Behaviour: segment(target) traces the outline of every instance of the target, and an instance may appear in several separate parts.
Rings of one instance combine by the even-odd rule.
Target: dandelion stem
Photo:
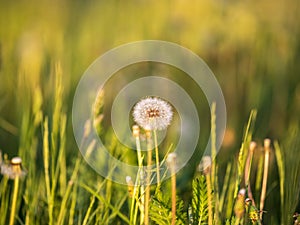
[[[14,223],[15,214],[16,210],[16,205],[18,193],[19,185],[19,175],[16,175],[15,179],[14,180],[14,188],[13,192],[12,205],[10,216],[10,218],[9,225],[13,225]]]
[[[159,188],[160,186],[160,172],[159,157],[158,147],[157,138],[157,134],[156,130],[153,130],[154,138],[155,149],[156,157],[156,166],[157,180],[157,184]]]
[[[149,223],[149,209],[150,193],[150,189],[151,173],[152,155],[152,143],[151,134],[150,130],[146,130],[147,144],[147,175],[146,182],[145,199],[145,225],[148,225]]]

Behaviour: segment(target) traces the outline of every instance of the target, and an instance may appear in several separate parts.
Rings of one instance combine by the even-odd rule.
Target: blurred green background
[[[228,116],[229,144],[234,140],[240,140],[244,124],[252,107],[258,109],[258,120],[256,126],[257,136],[261,137],[281,138],[289,124],[297,122],[300,109],[300,62],[300,30],[299,1],[289,0],[272,1],[268,0],[252,1],[143,1],[0,1],[0,147],[6,151],[16,152],[18,145],[18,130],[24,107],[34,93],[34,87],[40,84],[45,98],[51,96],[51,82],[55,63],[60,62],[62,70],[64,88],[66,99],[64,107],[70,113],[75,86],[86,69],[98,56],[115,47],[128,42],[149,39],[156,39],[174,42],[188,48],[203,58],[215,74],[221,86],[226,100]],[[47,110],[47,103],[43,107]]]

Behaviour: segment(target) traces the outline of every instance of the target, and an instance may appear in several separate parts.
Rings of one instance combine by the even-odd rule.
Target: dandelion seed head
[[[203,172],[205,174],[211,173],[210,172],[211,168],[212,160],[210,156],[204,156],[200,162],[198,166],[198,171]]]
[[[133,125],[132,130],[133,136],[137,138],[138,136],[139,138],[140,130],[139,126],[135,125]]]
[[[147,98],[140,100],[135,106],[133,112],[133,117],[135,122],[140,126],[146,130],[163,130],[167,128],[170,124],[173,116],[172,106],[171,108],[170,104],[163,100],[156,97],[147,97]]]
[[[250,150],[250,152],[254,152],[255,149],[257,145],[256,142],[252,141],[250,144],[249,148]]]
[[[170,153],[169,153],[167,157],[166,162],[169,164],[173,164],[175,161],[177,157],[177,154],[174,152]]]
[[[240,189],[238,194],[244,196],[246,193],[246,189],[242,188],[243,189]]]
[[[132,178],[130,176],[126,176],[125,180],[126,178],[126,182],[127,184],[132,183]]]
[[[22,161],[23,160],[19,157],[13,157],[9,163],[1,163],[0,166],[0,170],[2,175],[6,176],[11,179],[15,179],[17,177],[21,177],[21,178],[25,177],[26,173],[26,171],[22,169],[21,165]]]
[[[271,144],[271,140],[269,139],[265,139],[264,142],[264,147],[266,148],[270,148]]]
[[[22,159],[19,157],[15,157],[11,159],[11,164],[14,165],[20,165],[22,163]]]

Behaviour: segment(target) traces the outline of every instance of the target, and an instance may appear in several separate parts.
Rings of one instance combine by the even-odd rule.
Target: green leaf
[[[153,197],[151,201],[150,210],[149,215],[151,220],[157,224],[162,225],[170,225],[171,223],[172,216],[171,209],[171,199],[170,194],[166,193],[162,193],[159,189]],[[182,200],[178,200],[178,196],[177,198],[176,207],[176,225],[185,225],[187,220],[187,214],[184,210],[184,204]]]
[[[201,225],[203,224],[207,224],[208,216],[208,198],[206,184],[206,180],[204,175],[201,175],[200,177],[193,180],[192,188],[193,188],[192,206],[193,218],[194,223],[193,224]]]

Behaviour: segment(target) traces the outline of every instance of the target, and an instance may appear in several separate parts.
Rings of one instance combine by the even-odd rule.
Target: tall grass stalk
[[[238,157],[238,179],[236,179],[235,189],[234,194],[234,199],[237,197],[238,191],[240,188],[240,184],[242,180],[244,173],[245,166],[247,158],[248,152],[248,148],[252,139],[252,131],[254,127],[254,123],[256,119],[257,112],[256,110],[252,110],[249,117],[244,134],[243,141],[241,145]]]
[[[116,215],[118,215],[122,220],[124,222],[127,224],[132,224],[128,218],[121,212],[120,211],[120,210],[115,207],[108,202],[107,202],[105,198],[94,191],[88,186],[84,184],[80,184],[80,186],[84,188],[86,190],[92,194],[99,200],[105,204],[111,211],[112,209],[112,213],[116,213]],[[133,224],[135,224],[134,222]]]
[[[176,157],[177,157],[176,153],[169,153],[167,159],[167,163],[170,170],[171,176],[171,212],[172,214],[171,225],[175,225],[176,221]]]
[[[73,187],[74,190],[72,192],[71,201],[69,213],[69,223],[67,224],[72,225],[74,224],[74,219],[76,208],[77,199],[78,195],[77,197],[78,189],[78,183],[76,182]]]
[[[44,123],[44,127],[43,132],[44,130],[43,139],[43,155],[45,180],[46,192],[48,207],[48,213],[49,221],[49,225],[52,225],[53,223],[53,201],[51,193],[50,179],[49,170],[49,142],[48,140],[49,136],[48,119],[46,116]]]
[[[230,183],[230,178],[232,166],[232,163],[229,162],[227,165],[227,166],[224,179],[222,190],[220,197],[219,204],[219,212],[223,212],[223,208],[226,194],[228,191],[228,187]]]
[[[294,124],[288,131],[289,135],[286,139],[282,144],[282,146],[275,142],[275,152],[277,159],[280,181],[281,189],[282,189],[280,194],[282,201],[281,210],[282,208],[281,217],[281,224],[291,224],[293,220],[292,217],[295,212],[296,208],[299,203],[300,189],[299,181],[300,175],[300,166],[299,162],[300,154],[299,148],[300,144],[300,134],[298,125]]]
[[[1,181],[0,184],[0,191],[1,189],[0,196],[1,201],[0,210],[1,215],[0,218],[0,224],[5,224],[7,212],[8,212],[9,205],[8,182],[9,178],[6,176],[4,176]]]
[[[264,142],[264,149],[265,153],[264,158],[264,170],[263,179],[261,195],[260,204],[260,219],[262,220],[264,205],[266,196],[267,186],[268,175],[269,165],[270,147],[270,139],[265,139]]]
[[[78,156],[76,160],[72,175],[71,174],[71,178],[68,183],[66,191],[64,195],[60,206],[60,210],[58,216],[56,224],[58,225],[63,224],[64,224],[64,221],[65,215],[67,211],[67,202],[69,198],[74,182],[76,182],[76,178],[78,173],[82,157],[79,153]]]
[[[254,151],[256,147],[256,143],[252,141],[250,144],[249,149],[248,157],[246,162],[245,173],[245,186],[248,192],[248,196],[252,201],[252,205],[253,203],[255,207],[255,203],[254,201],[252,192],[251,188],[250,179],[251,169],[253,158]]]
[[[136,125],[134,125],[133,128],[133,136],[135,137],[136,141],[136,145],[138,161],[138,168],[139,166],[138,174],[140,186],[140,196],[139,198],[141,203],[140,206],[140,222],[141,224],[144,223],[145,217],[145,195],[144,176],[143,161],[143,157],[141,151],[141,147],[139,135],[140,135],[140,128]]]
[[[280,185],[280,197],[281,209],[281,213],[283,216],[284,208],[284,198],[285,194],[284,190],[285,178],[285,169],[283,156],[278,142],[276,140],[274,143],[275,154],[277,162],[279,175]],[[281,225],[284,225],[284,221],[282,219],[281,221]]]
[[[219,187],[218,174],[217,176],[218,170],[216,160],[217,153],[216,144],[217,139],[216,136],[216,104],[214,101],[211,106],[211,157],[212,161],[211,170],[211,180],[213,187],[213,191],[212,196],[213,194],[214,208],[215,209],[214,216],[214,221],[217,225],[219,222],[219,210],[218,212],[219,206]]]
[[[211,177],[210,173],[206,173],[208,174],[205,174],[207,186],[208,209],[208,225],[213,225],[213,207],[212,203],[213,205],[212,189],[211,181]]]

